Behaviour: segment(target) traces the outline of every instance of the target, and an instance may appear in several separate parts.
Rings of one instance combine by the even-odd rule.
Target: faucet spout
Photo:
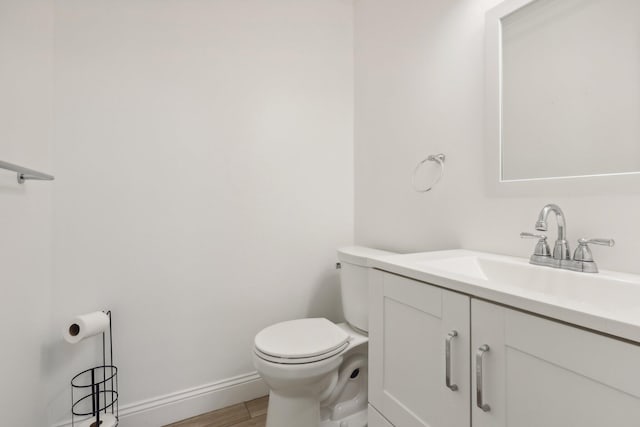
[[[548,216],[550,212],[555,212],[558,229],[558,240],[566,240],[566,224],[564,214],[560,207],[555,204],[549,204],[544,206],[539,215],[538,219],[536,223],[536,229],[540,231],[547,231],[547,222]]]
[[[557,229],[557,239],[554,246],[553,255],[553,259],[564,260],[570,260],[571,256],[569,246],[566,237],[566,223],[564,214],[561,208],[555,204],[548,204],[541,209],[535,228],[540,231],[547,231],[547,220],[550,213],[552,212],[556,215]]]

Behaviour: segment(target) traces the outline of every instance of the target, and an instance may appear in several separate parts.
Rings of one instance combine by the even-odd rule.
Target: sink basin
[[[605,271],[595,274],[581,273],[529,264],[528,259],[464,250],[452,250],[388,256],[372,262],[374,267],[479,297],[580,325],[618,335],[622,334],[626,337],[640,342],[640,276],[636,275]]]

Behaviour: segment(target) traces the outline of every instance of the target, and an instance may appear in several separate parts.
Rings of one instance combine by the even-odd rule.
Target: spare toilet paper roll
[[[89,313],[77,316],[69,323],[64,333],[65,340],[70,343],[74,344],[84,339],[101,333],[108,329],[110,320],[108,315],[100,310],[95,312]]]

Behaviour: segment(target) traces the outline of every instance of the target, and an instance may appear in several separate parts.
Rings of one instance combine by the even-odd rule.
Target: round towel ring
[[[445,154],[440,153],[435,155],[430,155],[417,164],[414,170],[412,178],[412,185],[415,191],[423,193],[429,191],[440,181],[443,176],[444,172],[444,168]],[[428,161],[431,162],[436,162],[440,168],[440,173],[431,185],[425,188],[421,188],[416,185],[416,177],[417,173],[422,166]]]

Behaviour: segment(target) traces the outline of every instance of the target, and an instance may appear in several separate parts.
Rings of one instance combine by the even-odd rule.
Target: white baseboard
[[[268,388],[257,372],[252,372],[246,374],[208,384],[203,385],[121,406],[119,427],[159,427],[177,421],[256,398],[268,394]],[[71,421],[56,425],[53,427],[71,427]]]

